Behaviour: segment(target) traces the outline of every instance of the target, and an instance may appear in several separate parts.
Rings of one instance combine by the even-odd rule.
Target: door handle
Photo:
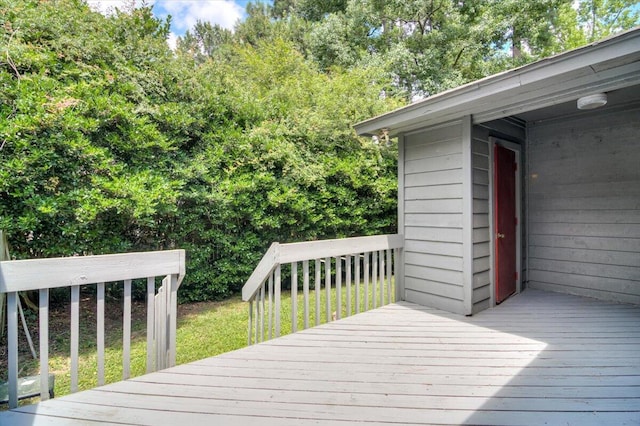
[[[505,238],[505,235],[501,233],[497,233],[497,238],[501,238],[501,239]]]

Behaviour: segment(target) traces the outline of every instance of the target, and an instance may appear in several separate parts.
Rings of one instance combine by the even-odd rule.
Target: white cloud
[[[170,48],[175,51],[177,45],[177,41],[178,35],[173,32],[170,32],[168,37],[167,42]]]
[[[114,12],[116,8],[123,10],[125,10],[132,5],[132,3],[136,6],[140,6],[141,2],[140,0],[135,0],[132,2],[132,0],[87,0],[87,2],[92,9],[97,11],[105,15],[107,15]]]
[[[177,38],[193,27],[198,20],[213,23],[232,30],[236,22],[244,17],[244,9],[233,0],[147,0],[147,4],[153,4],[153,11],[156,16],[163,19],[168,15],[172,15],[171,26],[171,32],[168,39],[168,43],[171,48],[175,49]],[[110,14],[117,8],[125,10],[133,6],[138,7],[144,2],[140,0],[86,0],[91,8],[106,15]]]
[[[164,15],[164,13],[172,15],[172,29],[178,34],[182,34],[187,30],[192,28],[198,20],[211,22],[213,24],[217,24],[225,28],[232,29],[237,21],[243,17],[244,9],[232,0],[156,0],[154,10],[158,14]]]

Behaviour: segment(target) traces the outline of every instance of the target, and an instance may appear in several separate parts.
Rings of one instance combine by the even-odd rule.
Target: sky
[[[147,0],[147,4],[152,4],[154,14],[161,19],[171,15],[171,34],[168,41],[171,46],[175,48],[175,42],[177,37],[184,34],[187,30],[193,27],[197,20],[208,21],[214,24],[218,24],[225,28],[232,29],[235,23],[245,17],[245,8],[249,0]],[[93,8],[106,14],[114,8],[120,8],[131,2],[127,0],[86,0]],[[140,0],[136,0],[139,4]]]

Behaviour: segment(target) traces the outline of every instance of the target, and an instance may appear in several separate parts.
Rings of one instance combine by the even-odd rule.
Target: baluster
[[[155,333],[156,367],[158,371],[166,367],[165,361],[166,359],[164,351],[166,334],[166,299],[165,301],[166,294],[166,278],[162,280],[162,284],[155,298],[155,305],[156,319]]]
[[[327,257],[325,260],[325,289],[326,299],[325,303],[326,307],[325,306],[326,316],[326,322],[331,322],[331,258]]]
[[[391,249],[387,249],[389,250],[386,250],[386,263],[387,285],[387,297],[388,303],[392,303],[392,269],[391,271],[392,264]]]
[[[258,332],[259,324],[258,326],[259,316],[260,316],[259,311],[260,303],[258,297],[259,297],[259,293],[258,291],[254,297],[255,303],[255,311],[256,315],[255,316],[255,321],[254,328],[255,338],[254,336],[255,343],[259,343],[258,336],[259,338]]]
[[[264,342],[264,329],[265,323],[264,319],[265,313],[265,282],[263,282],[260,289],[260,311],[259,309],[260,315],[260,325],[259,338],[260,342]]]
[[[96,305],[97,349],[97,385],[102,387],[105,383],[105,325],[104,320],[105,298],[105,283],[98,283],[96,290]],[[148,349],[147,358],[148,360],[151,355]]]
[[[281,264],[277,264],[275,272],[275,329],[275,336],[279,338],[281,331],[281,324],[280,320],[281,312]]]
[[[360,253],[354,258],[355,268],[355,312],[356,314],[360,313],[360,308],[361,304],[360,297],[360,285],[361,279],[360,281],[361,276],[360,267]]]
[[[335,257],[336,273],[336,319],[341,319],[342,307],[341,289],[342,283],[342,261],[341,257]]]
[[[369,302],[369,281],[370,277],[369,258],[370,253],[366,252],[364,255],[364,288],[365,292],[364,299],[364,311],[368,310],[370,305]]]
[[[40,397],[42,401],[49,399],[49,364],[48,366],[49,358],[49,337],[48,323],[49,309],[49,289],[40,289],[39,294],[39,338],[40,360]]]
[[[345,256],[346,276],[346,315],[347,317],[351,315],[351,283],[352,275],[351,277],[352,267],[351,263],[352,259],[350,255]]]
[[[401,278],[400,268],[403,266],[399,264],[400,260],[400,249],[397,247],[394,251],[394,266],[393,270],[395,286],[395,300],[396,302],[404,299],[403,292],[401,287],[402,283],[400,282]]]
[[[169,303],[169,312],[170,312],[168,320],[169,324],[169,343],[168,348],[169,352],[168,356],[169,358],[168,363],[170,368],[176,365],[176,350],[177,328],[177,305],[178,275],[173,273],[170,277],[170,283],[171,289]]]
[[[378,251],[379,267],[379,284],[380,302],[380,306],[384,306],[385,302],[384,292],[385,276],[385,268],[384,251]]]
[[[309,264],[308,260],[303,260],[303,284],[304,306],[304,322],[303,324],[305,330],[309,327]]]
[[[291,332],[294,333],[297,331],[297,297],[298,275],[298,269],[297,262],[293,262],[291,265],[291,320]]]
[[[316,326],[320,324],[320,297],[321,275],[321,260],[316,258],[315,263],[315,299],[316,297],[315,303],[316,307],[315,312],[315,322]]]
[[[252,336],[253,314],[253,300],[252,298],[249,302],[248,323],[248,331],[247,337],[248,335],[247,344],[249,346],[253,344]]]
[[[147,359],[146,372],[149,373],[156,370],[155,369],[153,354],[153,331],[155,315],[155,305],[154,301],[155,293],[155,277],[147,277],[147,293],[146,297],[147,307]],[[103,293],[104,291],[104,284],[103,286]]]
[[[78,391],[78,359],[79,337],[79,293],[80,287],[76,285],[71,287],[71,337],[70,344],[71,366],[71,393],[74,393]]]
[[[123,380],[130,378],[130,348],[131,326],[131,280],[124,280],[124,298],[123,321]]]
[[[372,302],[373,308],[377,308],[377,273],[378,257],[376,251],[371,253],[372,259]]]
[[[268,297],[269,301],[268,306],[268,339],[270,340],[272,337],[272,329],[273,307],[273,273],[269,274],[268,289]]]
[[[7,306],[7,318],[8,336],[7,334],[8,368],[9,396],[9,408],[16,408],[18,401],[18,317],[17,298],[19,297],[17,292],[8,292],[6,300]]]

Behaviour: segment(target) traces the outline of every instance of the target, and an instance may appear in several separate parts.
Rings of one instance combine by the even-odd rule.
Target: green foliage
[[[188,250],[188,273],[179,296],[186,301],[218,298],[239,290],[269,243],[392,232],[395,221],[395,149],[355,137],[351,124],[398,105],[393,100],[378,97],[386,80],[373,68],[348,72],[337,69],[325,74],[299,52],[294,42],[254,32],[249,24],[242,43],[231,41],[229,31],[201,23],[182,41],[175,55],[166,43],[170,22],[155,19],[149,7],[119,11],[108,17],[92,12],[81,0],[60,0],[51,2],[0,0],[1,33],[6,46],[0,66],[0,145],[0,227],[9,233],[16,258],[107,253],[180,247]],[[267,10],[256,6],[253,17]]]

